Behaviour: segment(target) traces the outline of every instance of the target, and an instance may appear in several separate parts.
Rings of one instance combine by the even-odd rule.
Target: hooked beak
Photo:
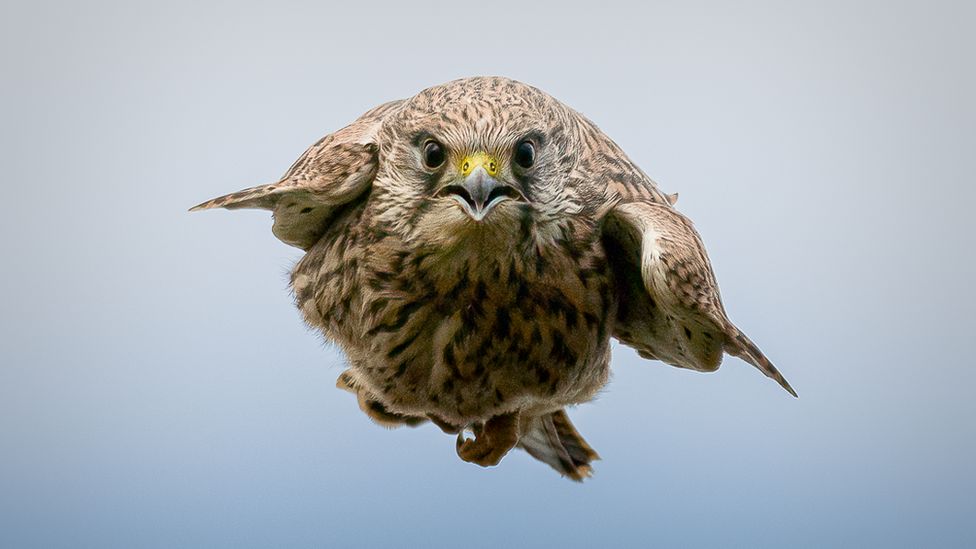
[[[509,200],[524,200],[522,194],[514,187],[496,179],[498,163],[490,156],[483,154],[477,154],[466,158],[462,161],[461,170],[462,179],[460,184],[449,185],[436,194],[449,196],[457,201],[469,216],[476,221],[480,221],[485,218],[492,209],[500,203]]]

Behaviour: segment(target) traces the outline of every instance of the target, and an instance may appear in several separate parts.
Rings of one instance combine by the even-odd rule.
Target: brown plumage
[[[351,366],[339,377],[338,386],[356,394],[362,410],[381,425],[432,423],[456,436],[459,457],[484,466],[496,464],[516,445],[575,481],[588,476],[597,453],[580,437],[564,408],[589,400],[608,380],[611,336],[637,349],[641,356],[700,371],[717,370],[724,352],[741,357],[796,394],[760,350],[727,319],[703,244],[689,221],[672,207],[678,196],[665,194],[594,124],[538,89],[508,79],[478,77],[431,87],[411,99],[384,104],[312,146],[278,182],[217,198],[193,208],[261,208],[273,210],[276,237],[307,252],[292,271],[291,285],[305,320],[343,348]]]

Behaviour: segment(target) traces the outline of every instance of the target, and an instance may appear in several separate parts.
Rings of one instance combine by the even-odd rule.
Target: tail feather
[[[744,360],[758,369],[768,377],[774,380],[782,387],[793,396],[798,398],[797,394],[786,379],[754,343],[736,327],[730,324],[727,331],[730,335],[728,343],[727,352]]]
[[[592,475],[591,462],[600,459],[598,455],[581,436],[570,421],[564,410],[540,416],[531,417],[521,430],[519,445],[533,457],[549,465],[559,473],[579,482]]]

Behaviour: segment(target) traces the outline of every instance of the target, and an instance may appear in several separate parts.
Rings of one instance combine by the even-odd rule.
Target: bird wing
[[[190,211],[218,208],[236,209],[245,208],[267,209],[272,211],[274,219],[273,232],[277,238],[290,245],[307,250],[321,237],[340,208],[366,193],[370,187],[378,168],[378,151],[376,135],[384,120],[402,102],[394,101],[370,110],[350,125],[323,138],[309,148],[277,182],[249,188],[210,200],[193,207]]]
[[[728,318],[723,307],[715,278],[701,238],[689,220],[667,203],[637,200],[616,203],[604,220],[604,240],[616,284],[621,297],[615,336],[647,358],[655,358],[675,366],[702,371],[714,371],[719,367],[724,353],[740,357],[754,366],[795,396],[795,391],[770,361]]]

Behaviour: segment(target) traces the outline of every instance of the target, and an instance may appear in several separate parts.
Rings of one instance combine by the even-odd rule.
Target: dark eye
[[[432,169],[438,168],[444,163],[445,157],[444,149],[441,144],[436,141],[430,140],[424,144],[423,153],[423,160],[426,167]]]
[[[516,164],[523,168],[529,168],[534,164],[535,156],[535,151],[534,146],[531,141],[526,140],[519,143],[515,149],[514,160]]]

